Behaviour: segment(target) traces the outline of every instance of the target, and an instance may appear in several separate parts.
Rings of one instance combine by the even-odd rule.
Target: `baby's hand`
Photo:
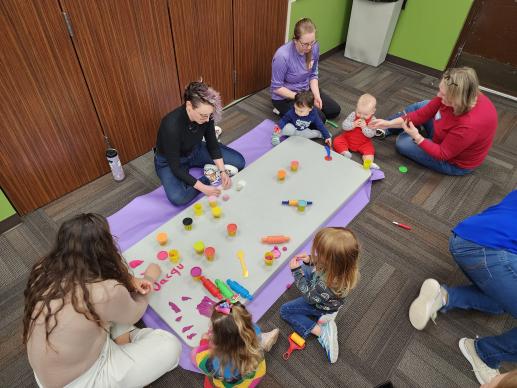
[[[362,119],[358,119],[354,121],[353,124],[354,128],[356,127],[360,127],[361,125]]]

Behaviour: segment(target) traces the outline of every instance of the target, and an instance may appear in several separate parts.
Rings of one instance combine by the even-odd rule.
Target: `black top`
[[[191,186],[195,185],[197,179],[189,174],[188,168],[180,166],[180,158],[188,156],[192,153],[194,147],[201,143],[204,136],[210,157],[215,160],[223,157],[215,133],[214,122],[211,118],[207,123],[199,124],[189,120],[185,105],[182,105],[166,115],[162,120],[158,131],[157,142],[157,153],[167,159],[170,169],[175,176]]]

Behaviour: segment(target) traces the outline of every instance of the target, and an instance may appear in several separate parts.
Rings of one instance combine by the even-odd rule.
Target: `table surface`
[[[331,161],[325,160],[325,148],[311,140],[291,136],[232,178],[233,187],[223,192],[231,197],[227,202],[218,197],[218,205],[223,211],[220,219],[213,218],[206,196],[195,202],[203,204],[203,216],[195,216],[191,205],[128,249],[122,254],[127,261],[142,260],[141,264],[132,271],[138,277],[152,261],[162,267],[162,275],[155,284],[155,290],[150,298],[150,305],[187,345],[192,347],[197,345],[202,334],[208,330],[209,319],[199,313],[196,307],[205,296],[215,300],[200,282],[190,276],[190,269],[195,266],[201,267],[203,275],[215,283],[215,279],[235,280],[245,287],[253,296],[297,251],[370,177],[370,172],[351,160],[333,152]],[[291,240],[285,244],[277,244],[282,255],[270,266],[266,266],[262,257],[275,246],[261,243],[261,237],[269,235],[287,235]],[[210,262],[194,251],[193,246],[196,241],[202,241],[206,247],[211,245],[216,251],[215,259]],[[178,264],[156,258],[159,251],[177,249],[182,257]],[[302,199],[314,202],[300,213],[296,207],[282,205],[281,200]],[[238,250],[243,251],[250,277],[244,278],[237,255]],[[225,226],[230,223],[237,223],[238,229],[236,237],[229,237]],[[155,236],[160,232],[166,232],[169,238],[166,246],[159,245]],[[193,219],[192,231],[185,231],[182,221],[186,216]],[[277,181],[277,172],[282,168],[288,173],[284,182]],[[292,160],[300,161],[298,171],[292,172],[289,165]],[[241,180],[246,182],[245,188],[238,192],[234,186]],[[287,251],[282,250],[283,245],[287,247]]]

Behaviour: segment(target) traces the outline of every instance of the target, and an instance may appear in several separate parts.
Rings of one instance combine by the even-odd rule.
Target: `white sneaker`
[[[336,317],[337,317],[338,311],[336,311],[334,312],[329,314],[325,314],[320,317],[317,322],[318,324],[322,325],[327,323],[331,321],[335,321]]]
[[[218,185],[220,182],[220,172],[216,165],[212,164],[206,164],[203,169],[205,177],[206,177],[210,180],[210,184],[213,185]],[[237,174],[238,170],[235,166],[229,164],[224,166],[227,173],[229,177],[231,177]]]
[[[379,165],[374,162],[372,162],[370,166],[371,169],[380,169]]]
[[[351,151],[350,153],[347,149],[347,151],[344,151],[340,154],[346,157],[347,158],[351,159],[352,157]]]
[[[215,126],[215,132],[217,140],[219,141],[221,135],[223,130],[222,129],[221,127],[217,126]]]
[[[431,318],[434,322],[438,312],[445,304],[443,290],[440,284],[434,279],[426,279],[422,284],[419,295],[412,303],[409,310],[409,318],[412,325],[418,330],[423,330]]]
[[[462,353],[472,366],[474,372],[477,379],[480,384],[488,384],[492,379],[500,374],[499,370],[490,368],[478,355],[475,347],[475,343],[473,339],[465,338],[461,338],[459,341],[459,347]]]
[[[279,335],[279,330],[280,329],[276,328],[269,332],[263,332],[261,335],[261,344],[262,348],[265,352],[269,352],[274,344],[276,343]]]
[[[321,331],[318,340],[325,350],[330,363],[335,363],[337,360],[339,352],[338,338],[337,333],[337,327],[335,322],[332,320],[327,323],[321,326]]]
[[[276,108],[273,108],[273,112],[274,114],[279,116],[280,115],[280,111]]]

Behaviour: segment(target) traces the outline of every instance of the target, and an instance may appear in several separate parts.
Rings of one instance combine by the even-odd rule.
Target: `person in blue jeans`
[[[419,295],[410,306],[409,317],[412,324],[418,330],[423,330],[430,319],[435,320],[438,311],[445,312],[455,308],[480,310],[492,314],[508,313],[517,319],[517,190],[513,190],[500,203],[464,220],[453,229],[449,242],[450,253],[472,284],[464,286],[452,287],[442,285],[434,279],[428,279],[423,282]],[[498,369],[502,361],[517,362],[517,326],[500,335],[476,339],[462,338],[459,342],[460,350],[472,366],[478,381],[482,384],[486,384],[500,373]]]
[[[396,148],[399,153],[428,168],[447,175],[465,175],[473,171],[482,164],[490,149],[496,132],[498,119],[496,110],[492,103],[479,89],[479,83],[475,72],[472,68],[465,67],[449,69],[445,72],[439,85],[438,95],[431,100],[421,101],[408,106],[402,111],[385,119],[376,119],[371,121],[369,126],[377,130],[377,136],[384,137],[394,134],[399,134],[396,141]],[[422,126],[426,131],[425,137],[420,132],[417,126]]]
[[[339,227],[327,227],[322,229],[315,235],[310,255],[302,254],[295,256],[289,263],[294,279],[294,283],[303,296],[281,306],[280,311],[281,317],[290,324],[299,335],[306,339],[310,334],[317,336],[319,342],[325,350],[330,363],[336,363],[339,354],[338,335],[335,321],[339,308],[344,304],[344,300],[349,291],[355,288],[358,280],[359,272],[358,268],[359,250],[357,239],[350,229]]]
[[[224,189],[231,187],[231,177],[245,166],[245,159],[239,152],[219,143],[216,136],[214,121],[220,117],[221,109],[221,99],[219,93],[202,82],[191,82],[185,90],[184,96],[185,104],[166,115],[162,120],[158,131],[157,142],[154,159],[156,172],[161,181],[168,199],[173,205],[180,206],[189,203],[201,192],[208,196],[218,196],[221,190],[213,185],[219,181]],[[188,172],[191,167],[203,167],[206,175],[197,179]]]

